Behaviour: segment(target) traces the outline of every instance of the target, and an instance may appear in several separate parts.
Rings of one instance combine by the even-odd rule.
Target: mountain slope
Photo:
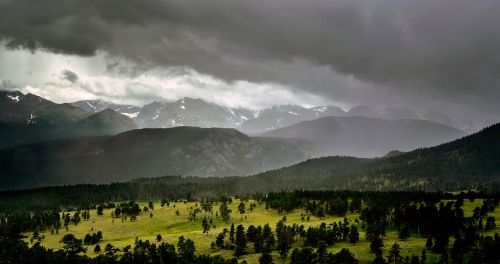
[[[256,117],[245,121],[241,126],[241,130],[247,133],[255,134],[267,132],[276,129],[284,127],[308,120],[312,120],[319,117],[335,115],[336,116],[346,114],[341,108],[329,106],[320,106],[312,108],[306,108],[296,105],[279,105],[259,111]]]
[[[186,98],[171,102],[153,102],[142,107],[110,103],[102,100],[84,100],[71,103],[71,105],[76,106],[90,113],[96,113],[109,108],[114,110],[133,119],[142,128],[165,128],[183,126],[216,127],[236,128],[248,134],[257,134],[302,122],[328,116],[359,116],[391,120],[406,119],[425,120],[468,131],[472,124],[462,124],[439,112],[434,111],[428,112],[416,112],[407,108],[388,107],[376,109],[364,105],[356,106],[347,112],[341,108],[333,106],[319,106],[308,108],[296,105],[278,105],[257,111],[241,108],[231,108],[204,101],[200,99]]]
[[[133,119],[141,128],[166,128],[184,126],[237,128],[246,133],[256,134],[279,128],[300,122],[326,116],[343,116],[345,113],[341,108],[332,106],[321,106],[310,108],[306,108],[296,105],[281,105],[257,111],[241,108],[232,108],[210,103],[200,99],[186,98],[171,102],[153,102],[142,107],[138,107],[127,105],[115,104],[100,100],[88,100],[75,102],[71,104],[91,113],[95,113],[103,110],[109,108],[114,110]]]
[[[130,118],[135,118],[139,114],[141,107],[134,106],[130,105],[116,104],[111,103],[101,100],[83,100],[75,102],[71,103],[71,105],[78,107],[88,112],[97,113],[109,108],[113,110]]]
[[[243,122],[253,117],[253,112],[249,110],[245,109],[230,108],[206,102],[200,99],[182,98],[174,102],[163,103],[155,102],[145,106],[141,110],[136,119],[141,128],[166,128],[182,126],[215,127],[236,128]]]
[[[444,190],[452,191],[470,188],[477,188],[500,191],[500,124],[496,124],[477,133],[454,141],[430,148],[419,149],[399,155],[384,158],[366,159],[343,157],[330,157],[314,159],[289,167],[264,173],[245,179],[241,179],[241,184],[251,186],[257,182],[266,182],[273,190],[306,188],[311,189],[343,189],[392,190],[415,189],[431,191]]]
[[[96,135],[105,135],[114,134],[136,128],[136,125],[132,123],[130,119],[111,110],[103,113],[92,114],[69,104],[57,104],[32,94],[24,94],[18,91],[0,91],[0,149],[23,144],[29,144],[59,138]]]
[[[181,127],[166,129],[147,129],[135,130],[109,137],[82,138],[58,140],[8,149],[0,152],[0,189],[11,188],[26,188],[40,186],[76,183],[98,183],[118,181],[141,177],[156,177],[164,175],[187,175],[210,176],[248,175],[297,163],[310,157],[311,144],[300,140],[260,138],[249,137],[233,129]]]
[[[269,171],[252,176],[244,177],[176,177],[142,178],[134,180],[126,187],[133,191],[155,193],[155,190],[170,190],[178,195],[197,197],[229,195],[240,195],[302,189],[313,190],[336,190],[340,189],[363,190],[414,190],[437,191],[454,191],[475,188],[492,192],[500,192],[500,131],[500,123],[480,132],[449,143],[430,148],[420,149],[390,157],[370,159],[347,157],[327,157],[308,160],[292,166]],[[66,144],[66,148],[60,147],[57,153],[46,150],[54,149],[43,145],[32,146],[31,151],[41,155],[52,155],[58,159],[67,156],[73,156],[94,142],[104,142],[104,138],[93,138],[76,142],[62,141],[55,142],[60,146]],[[33,177],[29,183],[18,181],[16,187],[36,186],[41,184],[40,178]],[[29,163],[23,161],[22,166],[17,166],[18,170],[29,168]],[[0,152],[1,160],[5,160],[5,152]],[[6,176],[0,175],[2,184],[6,181]],[[45,188],[34,192],[43,193]],[[88,170],[87,174],[92,175],[92,170]],[[18,172],[19,177],[27,176]],[[9,186],[1,185],[3,190]],[[51,182],[45,179],[45,184]],[[78,189],[83,186],[72,187]],[[119,145],[120,141],[113,143]],[[3,161],[0,165],[5,166]]]
[[[163,103],[155,102],[144,106],[141,110],[136,119],[140,127],[147,128],[165,128],[183,126],[214,127],[236,128],[246,133],[255,134],[297,123],[302,121],[330,115],[341,115],[345,113],[341,108],[330,106],[321,106],[308,109],[297,105],[284,105],[276,106],[258,111],[241,108],[233,108],[225,107],[215,104],[206,102],[200,99],[182,98],[174,102]]]
[[[6,122],[27,124],[46,123],[53,123],[61,121],[74,121],[89,116],[87,112],[67,104],[56,104],[50,101],[29,93],[28,94],[24,94],[18,91],[0,91],[0,121]]]
[[[108,108],[92,115],[87,118],[81,120],[75,125],[80,128],[80,133],[86,135],[112,135],[131,130],[138,128],[136,124],[133,120],[122,114],[118,113],[114,110]]]
[[[370,118],[358,116],[348,117],[336,117],[330,116],[300,123],[268,132],[262,135],[268,137],[293,138],[300,138],[308,140],[315,143],[319,147],[318,152],[325,155],[344,155],[362,157],[370,157],[381,156],[393,150],[409,151],[416,148],[432,146],[464,136],[462,132],[456,129],[432,122],[421,120],[400,119],[396,120],[389,120]]]

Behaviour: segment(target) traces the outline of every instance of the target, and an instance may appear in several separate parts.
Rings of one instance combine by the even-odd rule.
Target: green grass
[[[176,244],[178,239],[182,235],[195,241],[197,254],[219,254],[227,258],[232,257],[233,251],[225,250],[210,251],[210,245],[224,228],[229,228],[232,222],[236,225],[243,224],[246,228],[250,225],[262,225],[269,223],[273,229],[278,221],[286,215],[288,224],[297,223],[306,226],[318,226],[321,222],[329,223],[341,221],[345,217],[327,217],[322,219],[312,216],[310,221],[301,221],[301,214],[307,214],[302,210],[298,210],[285,214],[278,214],[276,210],[266,210],[264,204],[258,205],[253,211],[249,211],[247,202],[247,212],[241,216],[236,212],[239,201],[235,201],[229,205],[232,212],[230,221],[226,224],[219,218],[215,218],[215,211],[218,211],[219,204],[214,205],[214,213],[199,213],[195,222],[190,222],[189,217],[190,207],[196,207],[194,202],[185,203],[183,202],[175,203],[176,207],[171,203],[169,207],[161,207],[158,200],[154,204],[153,217],[149,217],[149,212],[141,213],[133,223],[128,219],[124,221],[120,218],[113,219],[111,215],[112,209],[105,210],[103,216],[98,216],[95,210],[91,210],[91,216],[90,220],[80,222],[77,226],[70,224],[67,232],[64,227],[59,230],[59,234],[52,235],[49,231],[41,232],[46,238],[41,242],[45,247],[57,249],[62,246],[59,242],[62,236],[68,233],[72,233],[79,238],[83,238],[88,233],[102,231],[104,239],[100,242],[101,248],[108,243],[119,248],[134,244],[135,239],[148,240],[156,242],[156,235],[160,233],[164,241]],[[402,256],[420,255],[425,246],[425,238],[415,235],[406,241],[400,241],[395,230],[389,228],[384,241],[385,247],[382,252],[386,255],[392,244],[398,242],[401,247]],[[369,243],[365,239],[365,233],[360,227],[360,241],[354,245],[346,242],[338,243],[329,249],[332,252],[337,252],[343,248],[347,248],[362,262],[367,262],[373,259],[375,255],[369,252]],[[211,230],[208,234],[202,234],[201,220],[204,216],[213,217],[216,228]],[[259,254],[253,254],[253,246],[249,244],[248,255],[242,256],[240,260],[245,260],[249,263],[258,263]],[[483,204],[480,199],[473,202],[465,201],[464,208],[466,216],[471,215],[474,208]],[[345,216],[353,223],[360,215],[351,213]],[[275,252],[275,263],[287,263],[290,259],[280,260]],[[499,226],[500,210],[496,210],[492,215],[496,217]],[[93,246],[88,246],[88,256],[94,256]],[[490,235],[500,231],[498,226],[496,229],[488,232]],[[141,208],[146,205],[147,201],[140,201]],[[428,258],[433,258],[432,253],[428,251]],[[179,216],[175,215],[176,210],[181,211]],[[303,243],[299,241],[295,246],[299,247]]]

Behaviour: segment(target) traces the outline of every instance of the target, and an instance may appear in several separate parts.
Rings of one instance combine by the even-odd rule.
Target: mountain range
[[[141,177],[155,177],[167,175],[219,176],[240,175],[248,175],[297,163],[311,157],[312,145],[303,140],[250,137],[234,129],[185,127],[164,129],[142,129],[129,131],[113,136],[90,137],[56,140],[30,145],[15,147],[0,151],[0,169],[2,173],[0,180],[0,189],[13,188],[28,188],[40,186],[82,183],[102,183],[126,180]]]
[[[250,177],[241,178],[238,181],[241,186],[257,186],[251,191],[259,192],[302,189],[328,190],[336,189],[375,190],[400,190],[451,191],[473,189],[500,191],[500,123],[468,136],[430,148],[421,148],[405,153],[392,153],[386,157],[369,159],[333,156],[313,159],[288,167],[263,173]],[[266,182],[265,187],[259,188],[261,182]]]
[[[109,109],[98,113],[91,113],[69,104],[58,104],[32,94],[24,94],[18,91],[0,91],[0,149],[17,145],[28,144],[59,138],[65,138],[81,136],[110,135],[137,128],[137,126],[134,121],[121,114]]]
[[[140,127],[147,128],[165,128],[181,126],[213,127],[234,128],[238,127],[247,120],[254,118],[255,113],[250,110],[225,107],[206,102],[200,99],[182,98],[174,102],[164,103],[154,102],[143,107],[137,116],[136,120]]]
[[[424,120],[456,128],[471,133],[478,129],[473,122],[454,120],[442,113],[435,111],[421,113],[405,108],[388,107],[378,110],[363,105],[354,107],[348,111],[336,106],[319,106],[308,108],[296,105],[279,105],[259,110],[253,110],[241,108],[231,108],[204,101],[200,99],[182,98],[176,101],[168,102],[154,102],[140,107],[136,106],[115,104],[99,100],[91,100],[74,102],[73,105],[90,112],[98,112],[108,107],[133,119],[140,128],[165,128],[181,126],[215,127],[234,128],[248,134],[255,135],[302,122],[328,116],[344,117],[349,116],[359,116],[389,120],[406,119]]]
[[[277,129],[263,134],[263,136],[269,137],[288,138],[298,138],[305,139],[313,143],[317,146],[317,156],[323,156],[340,155],[362,157],[374,157],[383,155],[393,150],[408,151],[418,148],[425,147],[429,147],[453,140],[465,136],[464,132],[455,128],[428,121],[415,119],[400,119],[390,120],[358,116],[344,117],[329,116],[308,121],[301,122],[290,126]]]
[[[32,94],[23,94],[17,90],[12,92],[2,92],[0,104],[0,125],[3,137],[0,141],[0,149],[13,146],[41,142],[52,139],[88,136],[113,135],[139,127],[146,128],[166,128],[183,126],[236,128],[250,135],[261,135],[265,137],[294,138],[305,139],[316,145],[313,156],[334,155],[348,155],[364,157],[370,157],[383,155],[392,150],[401,150],[405,151],[420,147],[431,146],[463,136],[461,131],[444,125],[419,119],[398,119],[417,117],[404,109],[389,108],[384,112],[387,119],[361,117],[356,115],[374,115],[369,107],[356,107],[345,113],[341,108],[329,106],[306,108],[294,105],[283,105],[257,111],[224,107],[198,99],[185,98],[172,102],[164,103],[154,102],[143,107],[115,104],[99,100],[87,101],[79,101],[72,104],[57,104]]]
[[[113,104],[102,101],[82,101],[72,104],[57,104],[32,94],[24,94],[18,91],[0,91],[0,167],[0,189],[20,188],[88,182],[97,183],[120,181],[141,177],[156,177],[164,175],[224,176],[247,175],[263,172],[271,182],[285,175],[296,175],[291,178],[307,183],[314,176],[313,184],[327,179],[336,184],[337,175],[347,187],[369,188],[368,184],[383,188],[421,187],[437,186],[445,188],[479,180],[483,182],[498,176],[490,164],[496,164],[499,125],[494,126],[472,136],[434,148],[421,149],[465,136],[461,130],[445,125],[447,118],[439,113],[416,115],[403,109],[389,108],[381,112],[371,111],[369,107],[356,107],[347,112],[339,108],[326,106],[309,108],[292,105],[277,106],[259,111],[227,108],[198,99],[184,98],[174,102],[163,103],[157,102],[141,107]],[[370,158],[331,157],[313,160],[283,169],[278,168],[295,164],[307,159],[327,155],[349,155],[363,157],[386,157]],[[248,136],[233,128],[214,128],[210,127],[235,127],[255,136]],[[316,187],[327,186],[326,181]],[[162,127],[138,129],[138,127]],[[431,169],[429,163],[438,169]],[[436,119],[429,121],[422,118]]]
[[[74,102],[70,104],[84,110],[88,112],[95,113],[101,112],[106,109],[111,109],[130,118],[136,118],[142,108],[140,107],[130,105],[116,104],[108,102],[101,100],[83,100],[81,101]]]
[[[155,189],[162,190],[167,189],[176,194],[182,196],[188,194],[194,197],[253,194],[297,190],[360,190],[383,191],[405,190],[436,191],[480,190],[494,193],[500,191],[500,123],[473,134],[453,141],[428,148],[420,148],[406,153],[398,152],[393,152],[385,157],[377,158],[362,158],[339,156],[324,157],[311,159],[291,166],[246,177],[233,177],[219,178],[175,177],[143,178],[132,181],[130,187],[136,189],[147,188],[149,192],[155,193]]]
[[[429,148],[423,148],[404,153],[395,151],[385,157],[377,158],[362,158],[334,156],[310,159],[292,166],[271,170],[251,176],[241,177],[192,177],[170,176],[147,178],[143,177],[117,184],[102,186],[77,185],[63,188],[45,188],[29,191],[35,197],[45,197],[59,193],[63,193],[57,197],[67,197],[63,192],[71,191],[89,193],[107,191],[106,197],[118,197],[124,194],[140,194],[144,197],[158,198],[160,193],[167,193],[173,197],[184,197],[188,196],[197,198],[212,197],[220,197],[224,195],[239,195],[277,192],[285,190],[368,190],[377,191],[400,190],[438,191],[477,190],[495,192],[500,191],[500,134],[500,123],[479,132],[448,143]],[[25,192],[0,192],[3,196],[25,195]],[[35,178],[30,183],[22,182],[26,186],[37,186],[33,183],[39,183],[40,178]],[[71,148],[66,148],[66,152],[62,151],[58,155],[63,156],[73,153]],[[2,176],[1,189],[8,188]],[[94,168],[89,166],[87,174],[93,173]],[[26,168],[26,164],[22,163],[17,169]],[[5,158],[5,152],[1,152],[0,157]],[[46,149],[36,151],[42,154]]]

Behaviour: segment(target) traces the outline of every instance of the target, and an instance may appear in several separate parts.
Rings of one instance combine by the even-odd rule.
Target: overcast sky
[[[378,107],[388,106],[407,107],[420,111],[439,110],[453,115],[498,116],[500,109],[500,4],[498,0],[305,0],[113,0],[0,0],[0,87],[18,87],[60,102],[96,98],[138,104],[154,100],[172,100],[182,96],[199,97],[209,101],[236,107],[260,108],[275,104],[293,103],[308,106],[324,104],[338,105],[344,108],[362,104]]]

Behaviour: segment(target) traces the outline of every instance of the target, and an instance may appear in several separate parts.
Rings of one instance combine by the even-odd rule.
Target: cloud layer
[[[246,81],[256,83],[278,83],[302,94],[312,94],[351,104],[363,103],[380,104],[401,100],[404,104],[418,105],[436,101],[465,105],[491,114],[500,112],[500,34],[497,27],[500,23],[500,1],[494,0],[310,0],[264,0],[244,1],[222,0],[56,0],[48,1],[26,0],[0,0],[0,38],[9,48],[41,49],[56,53],[92,56],[101,51],[116,57],[130,59],[142,67],[161,66],[185,66],[207,75],[228,81]]]
[[[170,68],[168,70],[162,69],[155,69],[146,71],[134,77],[119,75],[79,76],[69,70],[62,71],[60,81],[50,82],[35,86],[27,85],[20,88],[23,92],[36,94],[53,101],[61,103],[89,99],[102,99],[110,102],[130,104],[140,106],[156,101],[172,101],[182,97],[200,98],[206,101],[233,108],[241,108],[260,109],[275,105],[279,97],[279,103],[288,104],[297,104],[305,106],[314,106],[328,103],[320,97],[308,94],[294,93],[282,86],[275,84],[257,84],[244,81],[236,81],[231,83],[189,70]],[[5,87],[9,89],[9,83],[5,81]]]

